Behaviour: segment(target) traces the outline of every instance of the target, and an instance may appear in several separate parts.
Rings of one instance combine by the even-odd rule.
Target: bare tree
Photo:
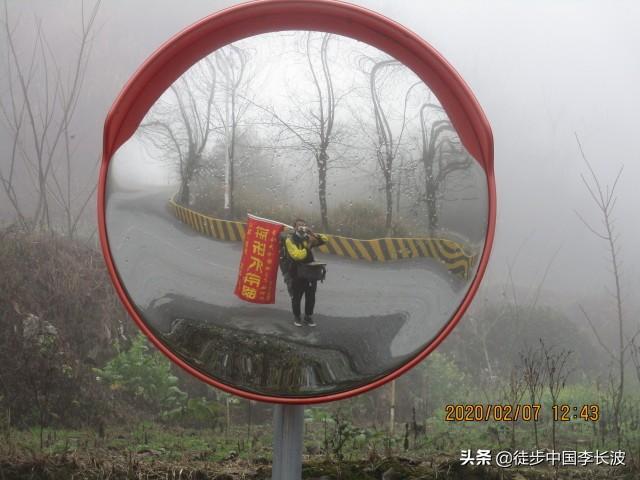
[[[246,94],[247,86],[247,71],[248,56],[246,51],[235,45],[231,44],[216,51],[215,56],[215,61],[222,78],[219,81],[223,96],[224,112],[216,103],[216,111],[220,122],[223,126],[225,161],[224,190],[224,210],[226,218],[232,218],[234,211],[234,190],[235,168],[239,122],[249,104],[241,94]]]
[[[621,286],[621,272],[620,253],[615,225],[614,215],[617,198],[616,193],[616,188],[623,171],[623,165],[619,169],[612,186],[603,187],[599,179],[585,155],[578,136],[575,134],[581,156],[587,167],[590,175],[589,181],[581,173],[581,178],[597,209],[602,218],[604,230],[596,229],[590,224],[577,212],[579,218],[592,234],[606,243],[609,256],[614,285],[614,297],[616,305],[617,335],[617,347],[614,351],[606,345],[591,318],[581,305],[580,308],[591,328],[599,344],[608,355],[613,363],[617,365],[617,379],[613,407],[613,419],[618,448],[620,448],[622,437],[622,412],[625,384],[625,365],[627,361],[626,350],[633,347],[633,339],[626,339],[625,318],[623,311],[623,302]]]
[[[494,367],[495,362],[491,357],[491,347],[488,342],[495,334],[495,329],[507,319],[513,318],[516,324],[522,324],[521,319],[527,319],[534,315],[539,301],[542,289],[551,268],[560,250],[556,250],[547,263],[539,280],[530,293],[523,298],[519,295],[512,275],[527,240],[526,238],[519,247],[513,259],[507,260],[507,275],[502,285],[500,295],[503,300],[496,302],[489,302],[489,292],[485,291],[487,287],[482,287],[466,316],[468,324],[474,338],[480,341],[486,369],[489,379],[489,384],[491,388],[498,377]]]
[[[512,408],[512,415],[513,419],[510,423],[511,435],[511,447],[513,451],[516,448],[515,435],[516,424],[515,413],[517,407],[521,402],[522,398],[525,394],[526,386],[524,379],[521,375],[518,367],[512,367],[509,373],[508,383],[503,386],[503,395],[506,399],[508,403]]]
[[[213,121],[216,86],[216,69],[211,59],[207,57],[193,67],[178,79],[154,105],[141,124],[138,132],[141,138],[153,148],[152,156],[173,161],[177,167],[180,183],[178,201],[187,207],[191,201],[190,185],[202,165],[203,154],[208,146],[214,129]]]
[[[407,104],[411,90],[422,82],[415,82],[406,91],[402,116],[398,136],[394,136],[394,126],[389,116],[382,97],[382,91],[380,77],[386,72],[392,72],[402,67],[402,63],[392,59],[386,59],[375,62],[369,71],[369,91],[372,104],[375,124],[376,137],[374,144],[377,163],[383,175],[386,205],[385,228],[390,234],[392,224],[393,206],[393,185],[392,174],[394,165],[401,143],[407,120]]]
[[[544,367],[542,355],[540,349],[535,349],[528,347],[525,352],[520,355],[523,372],[523,379],[529,399],[529,403],[532,405],[540,404],[541,397],[543,392],[545,379],[544,374]],[[536,447],[539,448],[539,444],[537,424],[535,420],[533,424]]]
[[[345,153],[330,154],[332,147],[339,144],[343,133],[337,126],[336,115],[342,100],[351,90],[346,87],[344,91],[336,92],[329,53],[330,45],[338,41],[334,35],[325,32],[320,36],[319,47],[314,39],[314,32],[308,32],[305,36],[303,50],[310,78],[311,93],[305,91],[305,98],[297,98],[293,90],[289,91],[289,98],[294,107],[290,117],[285,118],[274,109],[263,105],[255,105],[272,117],[277,125],[281,126],[291,136],[277,135],[278,140],[287,143],[292,139],[299,143],[300,149],[311,154],[317,168],[318,180],[318,196],[322,226],[325,231],[329,230],[327,195],[327,181],[329,169],[338,167]]]
[[[81,31],[77,53],[73,58],[68,73],[60,66],[44,32],[41,20],[36,18],[35,41],[29,55],[22,55],[18,50],[15,39],[15,27],[10,21],[8,7],[5,1],[2,22],[7,48],[6,78],[8,85],[8,101],[0,100],[0,114],[11,135],[11,151],[7,169],[0,169],[0,183],[21,225],[30,229],[51,230],[54,225],[53,215],[50,200],[54,201],[63,213],[64,223],[63,231],[70,237],[76,233],[79,222],[96,188],[96,183],[77,191],[74,187],[75,182],[73,160],[75,137],[71,132],[71,125],[80,99],[87,66],[90,56],[95,21],[100,4],[98,0],[86,15],[83,1],[81,5]],[[28,213],[16,188],[16,174],[21,168],[27,171],[36,203],[34,211]]]
[[[241,119],[250,104],[246,98],[250,77],[248,70],[249,57],[247,51],[231,43],[203,59],[182,75],[156,103],[141,125],[140,135],[152,148],[151,155],[175,162],[180,180],[180,188],[178,199],[183,205],[191,205],[193,193],[193,182],[198,179],[207,182],[207,176],[218,176],[215,151],[216,136],[221,139],[224,162],[222,177],[224,185],[224,217],[231,218],[234,214],[234,194],[239,140],[242,135]]]
[[[394,379],[389,383],[390,388],[389,401],[389,424],[388,433],[390,437],[393,437],[395,433],[396,413],[397,402],[396,401],[396,380]]]
[[[424,191],[421,196],[421,200],[425,202],[427,208],[429,232],[433,233],[437,231],[439,226],[438,199],[442,194],[445,188],[447,178],[456,172],[468,170],[472,164],[472,160],[461,145],[455,129],[448,119],[439,119],[429,123],[427,112],[429,110],[442,112],[442,107],[426,101],[420,108],[420,130],[421,134],[420,159],[424,169]]]
[[[270,208],[285,201],[287,188],[274,173],[277,150],[263,144],[270,144],[270,139],[265,139],[259,136],[260,130],[254,127],[248,122],[236,125],[233,150],[233,187],[230,191],[232,199],[234,218],[244,214],[245,210],[271,218]],[[191,190],[195,200],[194,206],[198,211],[207,212],[223,217],[229,214],[225,209],[225,190],[227,163],[227,146],[222,142],[217,142],[206,155]]]
[[[541,352],[544,370],[544,377],[546,381],[546,386],[550,395],[552,405],[558,405],[558,401],[560,393],[564,388],[568,377],[570,373],[569,368],[568,361],[572,353],[570,350],[553,348],[553,346],[549,347],[540,339]],[[556,422],[552,420],[552,450],[556,450]]]
[[[318,112],[312,115],[317,131],[317,147],[314,155],[318,172],[318,191],[321,214],[321,218],[323,229],[328,230],[328,219],[326,195],[327,173],[329,157],[328,150],[333,135],[335,115],[338,101],[335,95],[330,69],[330,65],[327,58],[328,47],[331,35],[327,33],[323,34],[320,50],[321,74],[315,70],[311,52],[311,31],[307,35],[306,50],[307,58],[318,100]]]
[[[605,446],[607,436],[611,433],[617,434],[616,410],[618,409],[617,402],[619,383],[618,375],[615,369],[609,369],[607,372],[599,376],[595,382],[596,390],[598,394],[598,405],[600,405],[600,414],[599,419],[593,430],[594,436],[601,446]]]

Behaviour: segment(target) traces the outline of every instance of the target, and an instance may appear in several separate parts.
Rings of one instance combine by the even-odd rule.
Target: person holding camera
[[[325,235],[314,233],[303,219],[296,219],[293,225],[293,233],[287,236],[284,243],[286,255],[290,261],[285,277],[291,298],[292,308],[294,319],[294,326],[302,327],[301,310],[301,302],[303,295],[305,298],[305,308],[304,323],[311,327],[317,326],[312,317],[314,310],[317,281],[324,278],[324,265],[315,265],[312,248],[325,244],[328,240]]]

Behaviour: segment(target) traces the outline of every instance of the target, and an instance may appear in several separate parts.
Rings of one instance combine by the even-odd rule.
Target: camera
[[[310,234],[311,230],[306,226],[299,226],[297,230],[299,235],[306,240],[307,240],[310,238]]]

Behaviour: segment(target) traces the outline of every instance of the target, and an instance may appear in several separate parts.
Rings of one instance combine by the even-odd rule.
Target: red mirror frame
[[[103,139],[103,152],[98,189],[98,216],[100,240],[106,264],[117,293],[129,314],[149,340],[173,362],[200,380],[225,391],[248,399],[273,403],[310,404],[344,399],[378,387],[402,375],[421,361],[441,343],[457,324],[473,299],[487,266],[495,232],[496,214],[496,195],[493,168],[493,139],[489,124],[473,93],[454,69],[436,50],[415,34],[399,24],[371,10],[334,0],[257,0],[228,8],[205,18],[185,29],[165,43],[149,57],[122,89],[106,118]],[[393,56],[414,71],[434,92],[451,120],[468,152],[480,163],[486,173],[488,197],[488,225],[484,248],[476,274],[462,302],[450,320],[420,353],[394,371],[370,383],[347,391],[312,397],[277,397],[243,390],[216,380],[189,365],[158,340],[135,309],[117,273],[108,242],[105,219],[105,194],[109,161],[118,148],[133,135],[146,113],[169,86],[196,62],[222,46],[249,36],[270,32],[293,29],[324,31],[342,35],[367,43]]]

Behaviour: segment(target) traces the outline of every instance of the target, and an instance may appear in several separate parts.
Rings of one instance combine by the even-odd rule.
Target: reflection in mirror
[[[285,31],[250,37],[221,48],[195,64],[169,87],[147,114],[134,136],[117,151],[110,163],[107,190],[107,228],[110,247],[118,273],[136,309],[155,335],[184,361],[214,379],[259,394],[283,396],[326,395],[365,385],[396,369],[423,350],[453,316],[468,289],[483,248],[488,219],[487,179],[481,166],[468,154],[437,98],[412,71],[380,50],[346,37],[321,32]],[[274,304],[258,305],[234,296],[249,214],[293,226],[296,219],[305,219],[307,229],[284,230],[275,244],[290,252],[285,274],[278,270]],[[308,252],[303,245],[311,246],[315,262],[327,264],[324,281],[303,280],[289,265],[298,265],[291,255]],[[293,312],[300,297],[300,327]],[[310,314],[315,327],[305,322],[305,307]]]

